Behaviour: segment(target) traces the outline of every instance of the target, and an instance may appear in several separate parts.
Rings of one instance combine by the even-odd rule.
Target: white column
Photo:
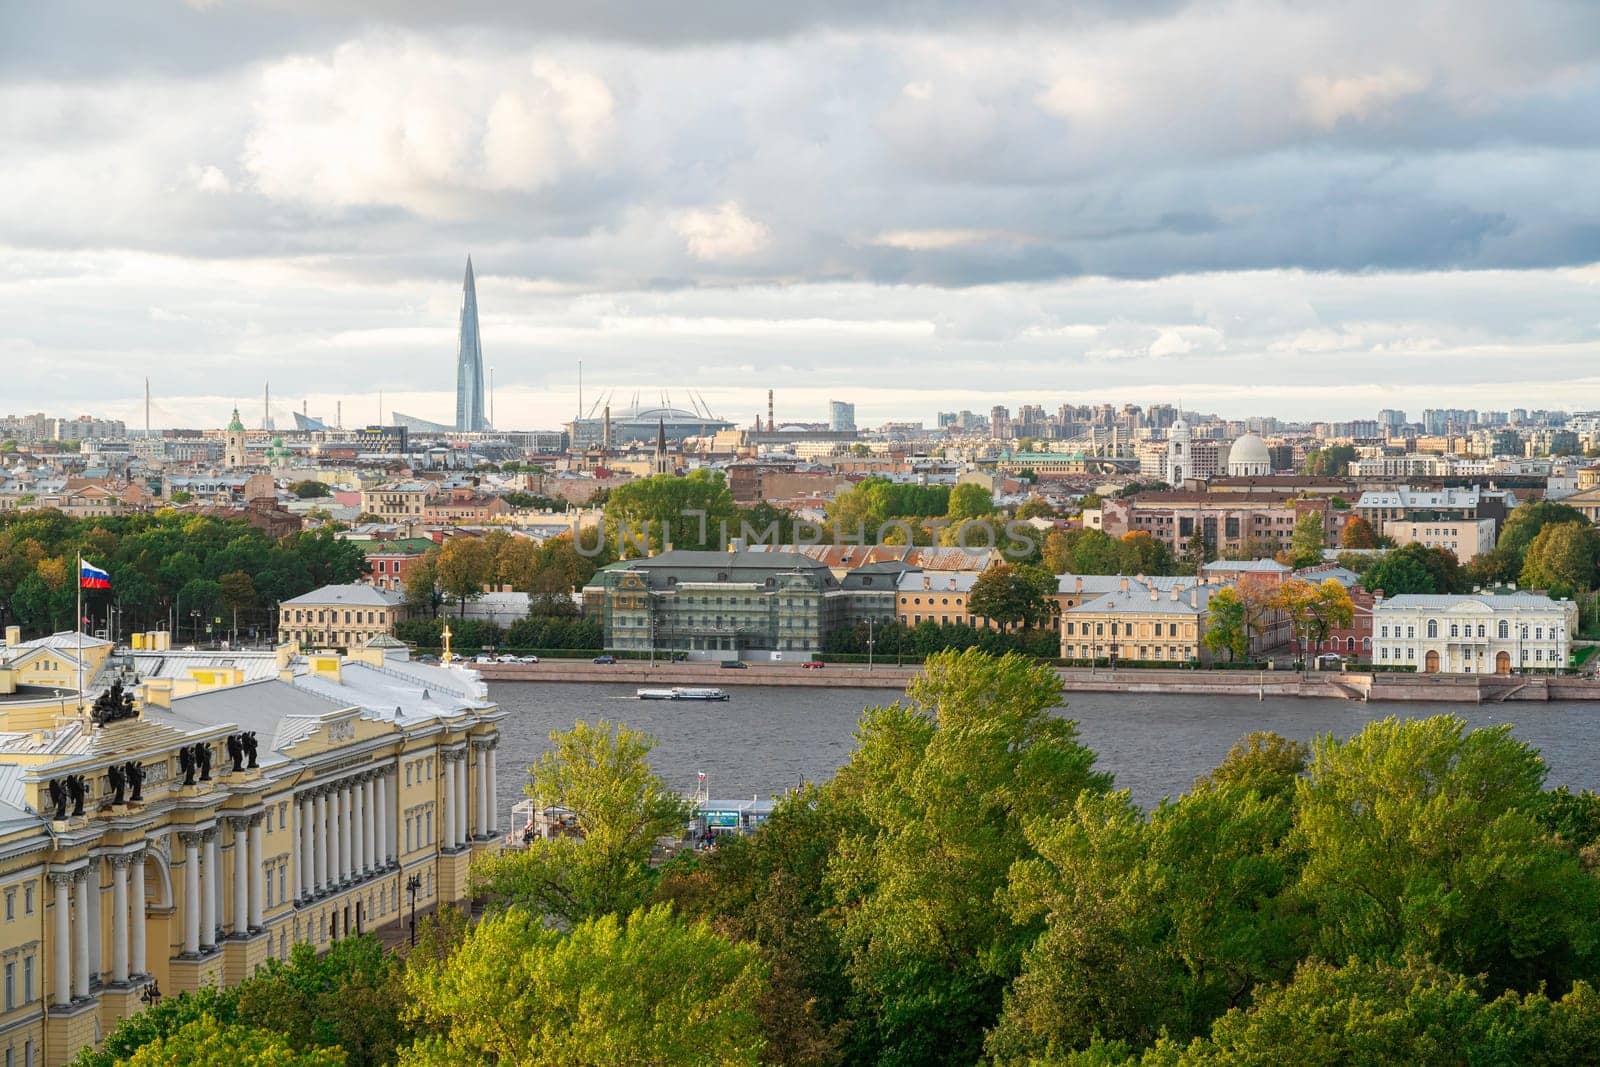
[[[89,870],[80,870],[75,873],[75,904],[73,942],[73,976],[72,991],[75,998],[81,999],[88,997],[90,976],[89,965]]]
[[[328,813],[328,797],[325,790],[318,790],[314,799],[314,818],[313,823],[315,878],[315,887],[318,894],[325,892],[329,884]]]
[[[352,785],[350,790],[351,804],[351,869],[353,877],[360,878],[365,868],[364,839],[364,830],[365,808],[363,802],[363,784],[358,778]]]
[[[264,928],[264,892],[265,888],[264,847],[265,814],[257,813],[251,817],[248,836],[251,875],[248,912],[250,928],[259,930]]]
[[[488,824],[491,836],[498,835],[497,764],[498,738],[489,745],[487,762],[488,770],[488,787],[489,801]]]
[[[243,937],[248,934],[248,891],[250,872],[247,839],[248,819],[241,817],[229,819],[234,835],[233,910],[231,930],[234,936]]]
[[[220,891],[218,829],[214,827],[204,832],[204,847],[205,857],[201,869],[202,886],[201,891],[201,922],[200,941],[202,949],[214,947],[216,940],[218,901]]]
[[[327,799],[328,812],[327,819],[328,843],[328,878],[326,886],[330,890],[340,882],[339,849],[339,826],[340,792],[337,787],[329,787]]]
[[[453,849],[455,845],[455,808],[457,804],[456,777],[455,761],[450,753],[441,752],[444,774],[444,800],[440,830],[442,843],[446,849]]]
[[[145,926],[146,916],[145,853],[141,851],[133,856],[129,873],[131,881],[130,921],[131,925],[130,950],[130,966],[133,974],[142,975],[147,973]]]
[[[131,857],[124,855],[112,856],[112,894],[113,920],[112,943],[112,970],[111,979],[114,983],[125,984],[129,977],[128,950],[129,918],[127,884],[128,869]]]
[[[69,1005],[72,998],[72,976],[71,909],[70,896],[71,874],[66,872],[51,873],[55,899],[55,941],[53,959],[55,986],[54,1003],[59,1006]]]
[[[363,852],[366,868],[373,873],[379,870],[383,865],[377,853],[378,841],[376,831],[377,812],[375,798],[375,775],[369,775],[364,778],[362,785],[362,805],[363,815],[362,826],[364,837]]]
[[[309,899],[314,895],[316,880],[313,846],[314,842],[314,802],[311,796],[303,795],[298,803],[299,819],[300,847],[298,858],[300,894],[303,899]]]
[[[393,857],[389,846],[388,829],[387,784],[388,773],[386,769],[379,772],[374,782],[375,806],[375,836],[377,844],[377,865],[380,869],[385,868]]]
[[[91,982],[101,978],[103,969],[102,962],[102,940],[101,909],[102,887],[101,881],[102,865],[100,858],[91,856],[87,873],[88,885],[88,912],[87,919],[89,964],[88,977]]]
[[[352,825],[351,798],[351,791],[348,783],[341,783],[338,792],[339,855],[339,881],[344,884],[350,880],[352,871],[351,865],[352,849],[351,829]]]
[[[489,837],[488,811],[489,807],[488,788],[488,749],[486,744],[480,744],[475,747],[477,810],[473,821],[476,838],[483,839]]]
[[[458,846],[465,847],[468,841],[468,821],[469,807],[467,751],[465,749],[457,753],[458,771],[456,779],[457,791],[456,824],[456,841]]]
[[[185,891],[184,908],[184,933],[183,950],[186,955],[197,955],[199,950],[199,937],[201,918],[201,894],[199,847],[200,839],[197,833],[186,833],[179,835],[185,849],[184,876]]]

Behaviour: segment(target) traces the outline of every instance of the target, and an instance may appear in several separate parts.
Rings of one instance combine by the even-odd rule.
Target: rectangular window
[[[16,1007],[15,994],[16,966],[14,961],[5,963],[4,991],[5,1010],[10,1011]],[[8,1048],[8,1060],[10,1054]]]
[[[31,915],[34,911],[34,888],[31,884],[24,887],[24,914]]]
[[[287,900],[286,886],[287,870],[287,862],[279,865],[278,874],[278,893],[280,901]]]
[[[11,921],[15,918],[16,896],[16,890],[13,888],[7,890],[5,896],[5,916],[7,922]]]
[[[23,970],[24,978],[23,985],[24,1003],[31,1003],[34,999],[35,958],[31,955],[24,957],[24,966]]]

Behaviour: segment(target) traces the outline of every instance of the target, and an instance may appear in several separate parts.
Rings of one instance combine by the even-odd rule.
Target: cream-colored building
[[[1471,519],[1447,518],[1431,520],[1392,520],[1384,523],[1382,533],[1394,539],[1397,544],[1419,543],[1430,548],[1440,548],[1452,552],[1458,560],[1465,562],[1480,554],[1493,550],[1495,546],[1496,522],[1493,518],[1477,518]]]
[[[1061,654],[1064,659],[1185,662],[1210,662],[1210,653],[1203,644],[1210,598],[1225,585],[1154,583],[1135,578],[1066,612],[1061,615]]]
[[[285,642],[293,641],[303,647],[342,648],[360,648],[379,635],[392,635],[394,625],[405,618],[404,598],[400,592],[364,584],[326,586],[280,603],[279,640]]]
[[[338,938],[402,920],[411,913],[407,882],[415,878],[417,909],[466,898],[470,863],[499,847],[496,789],[500,713],[471,671],[415,663],[391,640],[346,656],[280,653],[170,653],[110,654],[98,674],[98,683],[139,673],[137,716],[99,724],[75,713],[76,698],[15,684],[0,697],[0,1056],[6,1064],[62,1064],[142,1007],[147,986],[169,997],[211,983],[233,984],[301,942],[322,949]],[[254,740],[256,759],[240,748],[247,736]],[[241,750],[236,771],[229,747]]]
[[[365,489],[361,492],[361,509],[363,513],[370,514],[385,522],[421,522],[428,500],[437,490],[437,486],[430,482],[412,481],[384,483]]]
[[[1410,666],[1422,673],[1511,673],[1515,670],[1549,670],[1567,667],[1572,633],[1576,630],[1578,616],[1575,602],[1553,600],[1542,594],[1517,592],[1450,595],[1401,595],[1377,601],[1373,609],[1374,643],[1373,662],[1380,666]]]

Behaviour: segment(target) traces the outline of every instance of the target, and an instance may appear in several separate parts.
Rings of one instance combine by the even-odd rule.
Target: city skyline
[[[913,0],[884,13],[829,3],[777,14],[712,5],[665,20],[650,6],[618,0],[598,12],[256,0],[171,3],[122,18],[113,4],[10,5],[0,21],[0,163],[0,357],[16,409],[97,409],[138,422],[144,375],[155,368],[169,424],[218,425],[270,375],[288,406],[377,412],[378,401],[448,424],[454,385],[438,372],[457,340],[455,284],[464,254],[476,252],[503,424],[552,427],[576,412],[576,370],[621,392],[696,388],[727,418],[745,420],[772,387],[792,417],[825,418],[827,400],[849,391],[864,424],[1033,397],[1147,403],[1180,396],[1229,414],[1350,419],[1390,406],[1599,406],[1600,184],[1590,150],[1600,109],[1600,10],[1548,0],[1515,8],[1476,2],[1428,12],[1359,0],[1328,10],[1281,2],[1055,6],[1023,0],[980,8]]]

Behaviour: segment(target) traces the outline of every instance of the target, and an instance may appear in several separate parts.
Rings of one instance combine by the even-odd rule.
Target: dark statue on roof
[[[66,816],[67,791],[61,781],[56,779],[51,779],[47,785],[50,801],[54,808],[53,819],[57,821],[65,820]]]
[[[82,775],[68,775],[65,780],[66,792],[73,804],[71,817],[81,817],[83,813],[83,807],[87,792],[85,780]]]
[[[193,750],[187,745],[178,750],[179,767],[184,776],[182,786],[191,786],[195,784],[196,763]]]
[[[226,743],[227,755],[232,762],[231,773],[239,772],[245,769],[254,769],[258,767],[258,744],[256,731],[245,731],[227,736]]]
[[[132,693],[124,690],[120,680],[113,682],[110,688],[96,699],[92,707],[91,716],[93,722],[102,727],[112,722],[139,717],[134,705]]]
[[[145,772],[140,761],[130,761],[123,765],[124,776],[131,789],[131,803],[142,803],[142,785],[145,778]]]
[[[112,796],[109,802],[112,807],[124,804],[127,783],[123,767],[118,764],[113,764],[107,768],[108,785],[112,791]]]
[[[199,781],[211,781],[212,754],[209,744],[201,743],[194,746],[196,763],[199,770]]]

